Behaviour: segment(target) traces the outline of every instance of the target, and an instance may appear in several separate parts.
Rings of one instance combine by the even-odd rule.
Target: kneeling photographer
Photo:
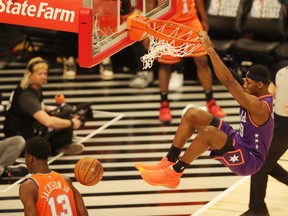
[[[45,106],[44,102],[43,102],[42,87],[47,81],[49,66],[47,61],[39,57],[34,57],[28,63],[24,75],[20,83],[12,93],[10,97],[10,104],[7,105],[7,109],[5,113],[4,132],[6,137],[12,137],[10,136],[20,135],[26,140],[34,136],[39,135],[39,125],[46,129],[44,133],[42,128],[41,131],[41,135],[47,138],[51,145],[53,152],[56,153],[62,152],[65,154],[79,154],[83,151],[84,147],[81,143],[72,143],[73,131],[81,126],[81,121],[77,115],[71,118],[63,118],[51,115],[49,106]]]

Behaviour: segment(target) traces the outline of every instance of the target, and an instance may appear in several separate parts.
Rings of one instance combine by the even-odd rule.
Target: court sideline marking
[[[191,216],[197,216],[204,212],[212,206],[221,199],[230,193],[238,187],[247,181],[250,177],[251,176],[244,176],[239,180],[224,191],[220,194],[210,201],[205,205],[201,208],[192,214]]]

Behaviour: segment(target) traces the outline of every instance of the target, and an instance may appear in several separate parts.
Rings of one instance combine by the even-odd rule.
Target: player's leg
[[[171,76],[171,69],[173,64],[176,64],[180,62],[182,58],[163,55],[165,56],[160,56],[162,57],[157,60],[159,62],[158,77],[159,82],[160,98],[161,96],[160,105],[159,116],[159,120],[165,123],[171,121],[172,119],[168,96],[169,90],[169,84]]]
[[[196,65],[197,69],[197,76],[200,82],[201,83],[204,90],[207,91],[212,89],[212,74],[208,64],[208,61],[207,56],[201,56],[199,57],[194,57],[194,61]]]
[[[207,56],[202,56],[198,57],[195,57],[194,60],[195,63],[197,68],[197,75],[200,82],[203,88],[205,94],[206,100],[207,110],[214,115],[219,118],[223,118],[226,114],[221,108],[221,107],[217,105],[215,100],[213,96],[213,92],[212,85],[213,84],[212,75],[208,62]]]
[[[19,136],[13,136],[0,141],[0,178],[3,177],[19,177],[24,176],[28,174],[28,169],[27,171],[26,165],[23,164],[13,165],[17,159],[23,151],[25,146],[25,140],[23,137]]]
[[[161,63],[159,64],[158,75],[159,86],[160,96],[160,103],[159,116],[159,120],[163,122],[170,122],[172,119],[168,96],[169,92],[168,88],[171,75],[171,69],[172,65],[170,64]]]
[[[230,148],[225,147],[227,146],[233,148],[232,144],[227,142],[229,140],[228,135],[219,129],[211,125],[207,126],[202,122],[195,127],[191,126],[187,128],[187,133],[184,132],[183,136],[190,134],[197,127],[198,134],[189,146],[182,157],[178,159],[176,163],[167,167],[166,169],[158,170],[145,170],[141,172],[141,176],[143,180],[152,185],[157,186],[164,186],[170,188],[175,188],[179,185],[181,176],[182,176],[183,172],[190,164],[193,161],[200,155],[204,153],[210,146],[221,151],[222,149],[227,150],[233,150]],[[173,143],[177,145],[183,144],[183,141],[179,140],[178,139],[179,143]],[[178,135],[180,136],[177,130],[176,136]],[[181,130],[181,128],[178,129]]]
[[[195,130],[195,128],[206,126],[210,124],[212,120],[212,115],[209,113],[204,111],[197,107],[190,107],[185,113],[182,118],[177,130],[172,144],[166,156],[158,163],[154,164],[150,164],[136,163],[135,166],[139,171],[148,170],[161,170],[166,169],[168,166],[176,164],[175,163],[178,159],[180,154],[183,147],[186,143],[188,139],[192,136]]]
[[[5,166],[3,167],[14,164],[16,159],[18,158],[23,151],[25,146],[25,141],[23,137],[19,136],[14,136],[1,140],[0,143],[0,165]]]
[[[205,94],[206,100],[207,110],[218,118],[222,118],[227,115],[226,114],[221,108],[221,107],[217,105],[214,98],[213,97],[213,80],[211,71],[208,62],[207,53],[204,51],[202,46],[199,47],[199,48],[195,50],[195,53],[199,53],[198,55],[193,57],[197,70],[197,75],[200,82],[203,88]],[[184,24],[190,26],[198,31],[203,31],[203,27],[202,24],[198,18],[196,18]]]
[[[231,143],[226,143],[231,140],[228,139],[228,135],[224,132],[219,129],[220,120],[210,114],[206,115],[205,119],[199,117],[198,122],[194,122],[194,128],[199,132],[195,138],[184,153],[181,159],[185,164],[189,164],[193,162],[196,158],[210,148],[214,149],[219,151],[218,152],[222,154],[229,150],[234,149]],[[174,143],[177,147],[176,135],[174,139]],[[200,110],[200,112],[207,113],[207,112]],[[190,108],[188,114],[192,111]],[[181,137],[181,133],[177,136]],[[194,116],[191,117],[194,118]]]

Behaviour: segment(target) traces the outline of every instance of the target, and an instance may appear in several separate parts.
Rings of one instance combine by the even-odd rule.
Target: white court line
[[[93,111],[95,112],[105,114],[113,114],[114,117],[116,114],[116,117],[115,117],[111,120],[94,131],[89,134],[85,137],[84,137],[78,142],[81,143],[85,142],[88,140],[92,137],[101,132],[108,127],[117,121],[125,116],[125,114],[121,113],[115,113],[104,111]],[[31,176],[31,174],[27,174],[27,175],[23,177],[7,187],[1,190],[0,191],[1,192],[3,193],[8,191],[22,182]],[[50,164],[64,155],[64,153],[59,153],[59,154],[51,158],[48,162],[48,164]]]
[[[201,208],[192,214],[191,216],[197,216],[204,212],[205,211],[221,199],[227,195],[238,187],[242,184],[247,181],[247,179],[251,176],[246,176],[244,177],[243,177],[231,186],[228,188],[223,192],[216,197],[210,201],[205,205]]]
[[[97,129],[93,132],[92,132],[81,140],[80,143],[87,141],[89,139],[102,131],[117,121],[125,116],[125,114],[121,113],[112,113],[117,115],[116,116],[116,117],[111,120]],[[93,111],[96,112],[106,114],[111,114],[111,112],[101,111]]]

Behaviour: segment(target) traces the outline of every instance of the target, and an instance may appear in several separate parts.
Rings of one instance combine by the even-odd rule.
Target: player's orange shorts
[[[181,57],[175,57],[168,55],[164,55],[157,59],[158,62],[168,64],[176,64],[180,62],[181,61]],[[201,23],[199,19],[194,19],[188,21],[179,23],[190,27],[197,30],[198,31],[203,31],[203,28]],[[207,55],[207,53],[203,48],[201,45],[200,47],[193,52],[194,54],[185,57],[198,57]]]

